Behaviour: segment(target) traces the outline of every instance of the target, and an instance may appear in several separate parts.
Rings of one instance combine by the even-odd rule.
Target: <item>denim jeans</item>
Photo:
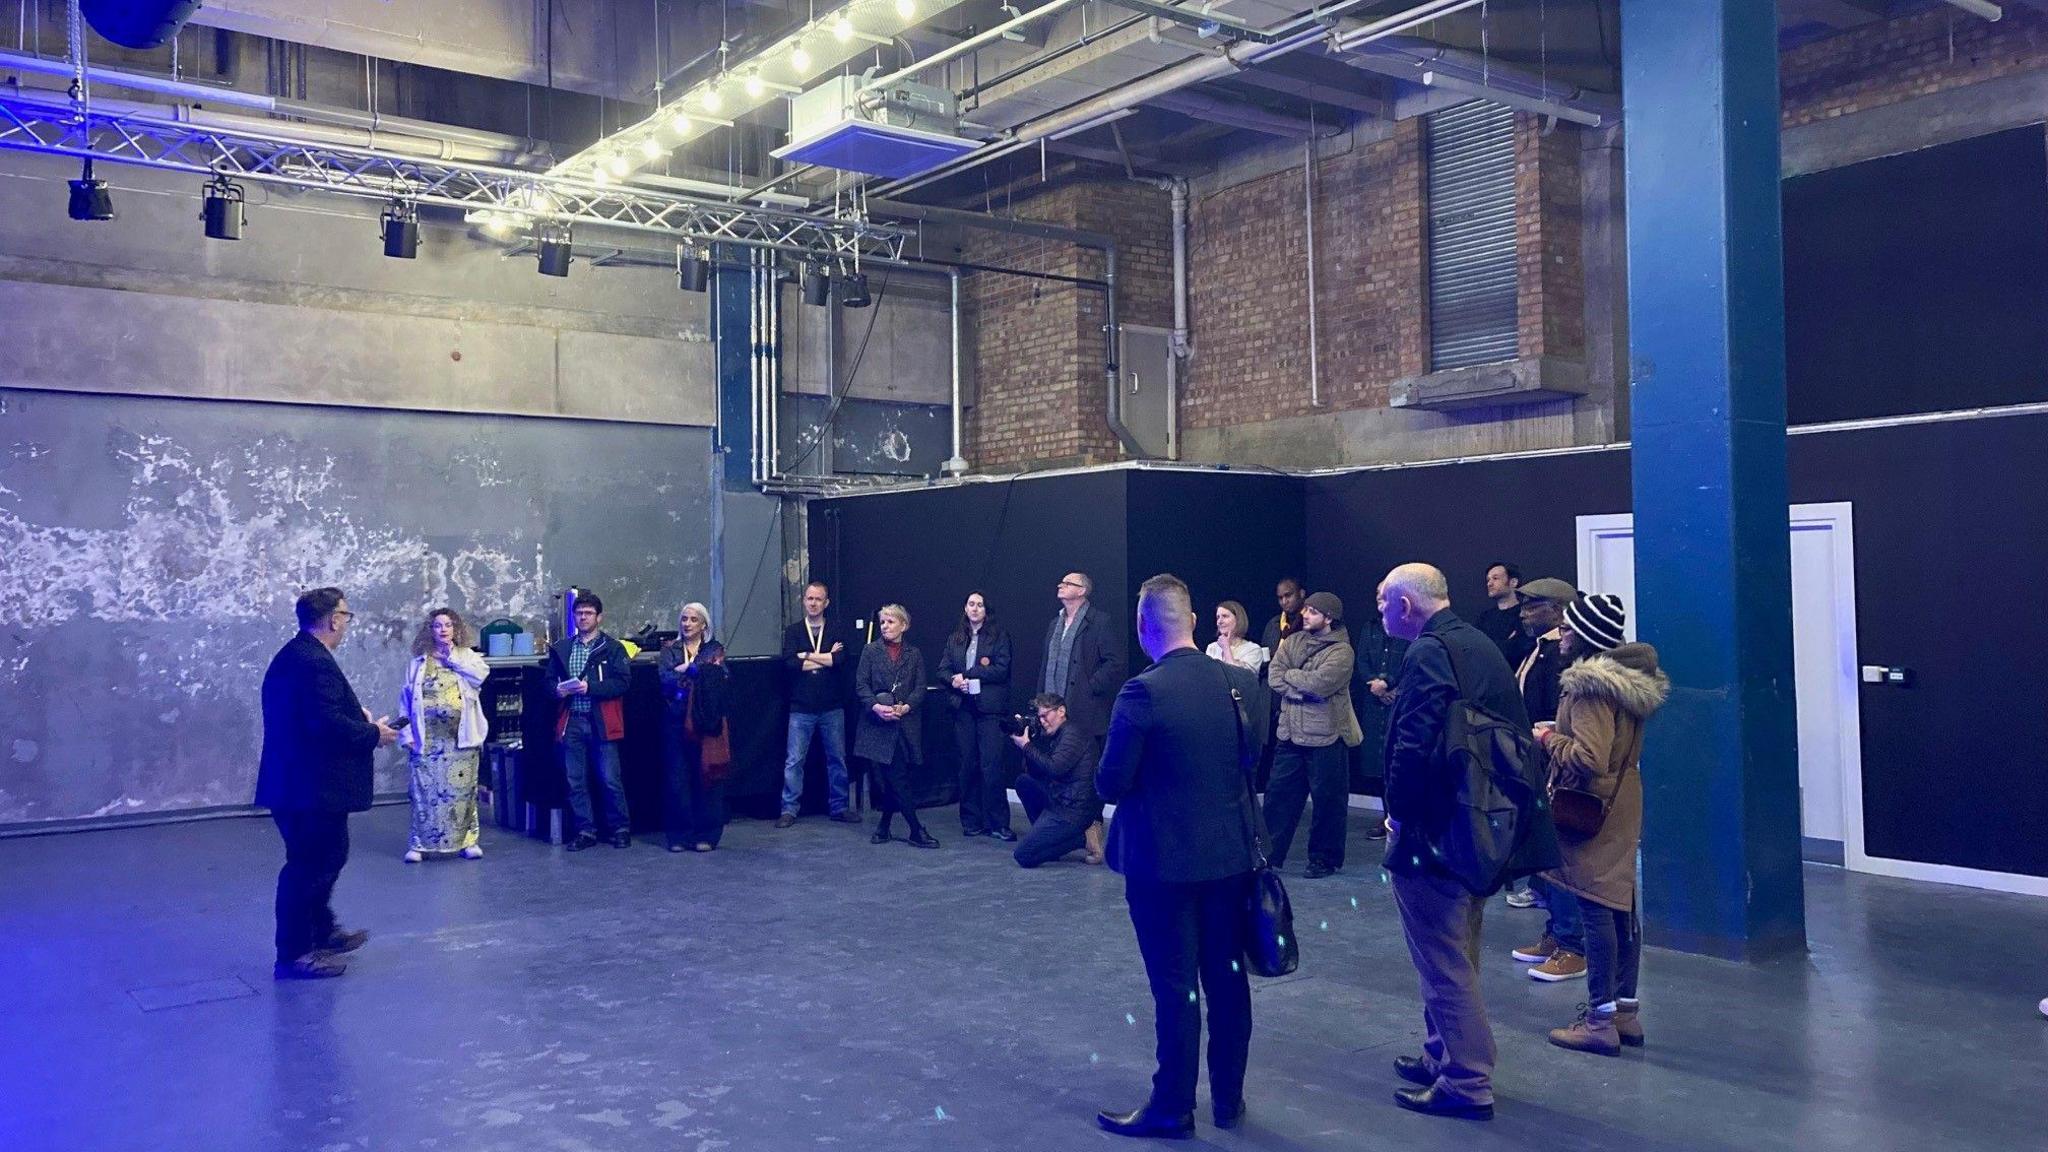
[[[829,811],[835,816],[847,809],[849,798],[845,735],[845,716],[843,710],[834,709],[826,712],[808,712],[793,710],[789,713],[781,811],[793,815],[798,811],[804,783],[805,768],[814,732],[822,737],[827,760]]]
[[[1529,877],[1530,888],[1545,898],[1547,909],[1546,933],[1556,941],[1559,947],[1582,956],[1586,955],[1586,927],[1580,901],[1571,893],[1539,876]]]
[[[1579,902],[1585,916],[1588,969],[1588,1003],[1595,1008],[1619,999],[1636,1000],[1641,950],[1640,926],[1632,912],[1624,912],[1588,902]]]
[[[571,714],[564,735],[562,750],[569,802],[577,835],[587,831],[595,835],[607,835],[629,832],[630,818],[623,784],[617,743],[602,738],[599,718],[594,707],[590,712]],[[594,817],[590,776],[593,758],[596,762],[597,783],[608,811],[609,823],[601,829]]]

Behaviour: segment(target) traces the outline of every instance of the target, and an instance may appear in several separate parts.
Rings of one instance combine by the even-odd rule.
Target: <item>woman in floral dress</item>
[[[467,626],[452,608],[438,608],[429,615],[413,641],[413,657],[401,695],[399,715],[404,724],[401,739],[410,756],[409,792],[413,817],[405,862],[419,862],[427,855],[457,854],[469,860],[481,857],[477,795],[480,751],[487,733],[479,692],[489,670],[482,656],[473,650]]]

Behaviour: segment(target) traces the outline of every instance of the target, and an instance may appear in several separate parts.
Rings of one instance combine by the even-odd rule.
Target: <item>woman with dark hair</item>
[[[870,842],[880,845],[890,841],[892,816],[902,813],[911,832],[907,841],[918,848],[937,849],[940,843],[922,826],[907,788],[910,767],[921,762],[920,708],[924,692],[925,669],[921,652],[905,640],[911,617],[901,605],[890,604],[877,611],[881,639],[868,644],[862,652],[855,678],[855,690],[862,706],[853,752],[871,765],[869,775],[880,817]]]
[[[988,835],[1005,842],[1015,841],[1007,795],[1009,776],[1005,771],[1000,718],[1008,714],[1012,643],[1006,632],[989,620],[985,597],[977,590],[967,596],[960,625],[949,639],[939,667],[939,677],[949,685],[955,705],[954,730],[959,765],[960,819],[964,837]]]
[[[474,651],[468,626],[451,607],[431,611],[414,638],[412,659],[400,698],[398,717],[403,726],[400,739],[410,755],[409,790],[412,818],[406,863],[418,863],[428,854],[457,854],[469,860],[481,857],[477,795],[480,752],[489,728],[480,705],[480,689],[489,672],[483,657]]]
[[[665,772],[665,824],[668,852],[713,852],[721,838],[725,820],[723,792],[731,761],[728,733],[729,683],[722,646],[714,638],[708,607],[693,601],[680,609],[678,637],[661,648],[658,663],[665,709],[662,744]]]

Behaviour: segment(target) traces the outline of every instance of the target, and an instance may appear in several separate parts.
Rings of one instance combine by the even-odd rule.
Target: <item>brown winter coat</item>
[[[1636,855],[1641,833],[1643,806],[1640,765],[1645,720],[1665,701],[1670,681],[1658,667],[1655,649],[1645,644],[1629,644],[1578,662],[1563,671],[1557,727],[1545,742],[1553,788],[1581,788],[1614,800],[1598,834],[1581,839],[1559,829],[1562,865],[1546,877],[1584,900],[1620,911],[1631,911],[1635,904]]]

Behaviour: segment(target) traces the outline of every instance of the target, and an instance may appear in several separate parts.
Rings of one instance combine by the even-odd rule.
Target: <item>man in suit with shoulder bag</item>
[[[332,653],[345,637],[353,617],[341,589],[326,587],[301,594],[294,607],[300,630],[271,660],[261,684],[263,735],[255,803],[271,810],[287,854],[277,882],[274,976],[279,980],[336,978],[346,971],[343,955],[363,946],[369,933],[340,929],[330,905],[333,888],[349,856],[348,815],[372,807],[374,749],[395,743],[399,731],[363,708]]]
[[[1251,1028],[1250,990],[1243,964],[1245,918],[1255,864],[1254,820],[1241,723],[1224,669],[1194,645],[1194,612],[1187,585],[1171,575],[1158,575],[1141,585],[1136,611],[1140,644],[1155,663],[1123,686],[1114,703],[1096,784],[1102,798],[1118,805],[1108,833],[1106,862],[1126,880],[1126,898],[1154,1000],[1158,1068],[1148,1103],[1130,1113],[1099,1113],[1099,1126],[1118,1135],[1177,1138],[1192,1136],[1202,1022],[1198,989],[1208,998],[1208,1057],[1214,1119],[1219,1128],[1235,1127],[1244,1113],[1243,1086]]]

